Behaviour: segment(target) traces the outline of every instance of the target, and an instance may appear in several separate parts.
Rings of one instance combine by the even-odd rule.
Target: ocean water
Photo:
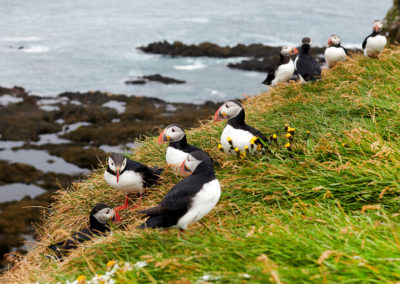
[[[335,33],[340,34],[344,46],[360,47],[363,40],[371,31],[372,20],[384,17],[393,0],[366,1],[362,0],[316,0],[304,1],[284,0],[276,1],[266,0],[196,1],[162,0],[158,1],[62,0],[1,0],[2,27],[0,31],[0,86],[21,86],[35,94],[53,96],[65,91],[85,91],[96,90],[156,97],[169,101],[198,103],[208,100],[220,101],[230,98],[238,98],[244,94],[255,95],[266,88],[260,83],[265,77],[263,73],[232,70],[225,65],[240,59],[185,58],[143,54],[135,48],[156,41],[167,40],[171,41],[178,40],[188,44],[209,41],[222,45],[261,43],[274,46],[285,44],[298,45],[303,36],[311,36],[314,45],[324,46],[330,34]],[[124,81],[133,77],[156,73],[187,81],[181,85],[165,85],[157,83],[149,83],[143,86],[125,85]]]

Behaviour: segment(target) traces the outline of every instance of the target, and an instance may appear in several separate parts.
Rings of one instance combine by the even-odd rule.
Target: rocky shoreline
[[[213,43],[208,42],[204,42],[197,45],[192,44],[188,45],[178,41],[171,43],[166,41],[150,43],[146,46],[137,47],[138,49],[146,53],[174,56],[193,57],[199,57],[203,56],[221,58],[245,57],[248,58],[236,63],[229,63],[227,66],[231,68],[249,71],[268,72],[270,66],[279,60],[279,53],[282,47],[275,47],[258,44],[249,44],[251,45],[238,44],[232,47],[228,46],[223,47]],[[325,62],[323,54],[325,50],[325,47],[313,47],[311,50],[311,54],[322,64]],[[358,49],[349,49],[347,50],[352,53],[361,52]]]
[[[177,123],[186,128],[194,126],[202,119],[211,117],[220,103],[208,102],[200,105],[180,103],[170,103],[154,98],[120,95],[96,91],[84,93],[65,92],[55,97],[43,97],[30,94],[21,87],[7,88],[0,87],[0,186],[3,191],[0,195],[4,200],[5,193],[11,197],[5,201],[0,198],[0,267],[5,266],[4,254],[13,251],[24,253],[26,249],[22,242],[35,232],[32,223],[39,223],[42,215],[43,208],[48,208],[54,191],[60,188],[67,188],[72,182],[84,177],[94,168],[105,161],[108,152],[123,149],[131,150],[136,147],[134,139],[155,133],[168,124]],[[29,187],[36,189],[41,193],[30,197]],[[11,196],[16,189],[23,192],[22,196]]]

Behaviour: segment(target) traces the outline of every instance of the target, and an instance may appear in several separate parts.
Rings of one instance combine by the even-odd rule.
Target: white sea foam
[[[33,45],[26,47],[22,49],[23,52],[28,53],[45,53],[49,51],[49,48],[47,46],[39,45]]]
[[[6,37],[0,38],[0,41],[15,42],[23,42],[38,41],[42,39],[39,37],[33,36],[29,36],[27,37]]]
[[[195,17],[197,18],[183,18],[182,21],[196,23],[207,23],[211,21],[207,18]]]
[[[173,68],[179,70],[185,70],[190,71],[194,70],[203,69],[207,66],[200,61],[196,61],[192,64],[186,65],[174,65]]]

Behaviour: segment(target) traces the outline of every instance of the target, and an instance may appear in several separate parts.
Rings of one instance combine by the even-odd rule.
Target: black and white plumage
[[[363,52],[364,50],[364,55],[368,57],[374,57],[380,54],[383,50],[386,45],[387,41],[386,37],[382,34],[382,29],[383,25],[382,21],[378,20],[375,20],[373,24],[373,31],[370,35],[366,37],[362,44]]]
[[[62,260],[62,257],[66,254],[72,249],[76,249],[79,244],[86,241],[92,239],[97,236],[104,235],[111,230],[107,221],[119,222],[120,218],[118,214],[106,204],[99,203],[95,205],[91,211],[90,216],[89,225],[90,226],[72,235],[72,237],[64,241],[49,246],[47,247],[55,253],[55,257],[48,255],[48,257],[57,259],[58,260]]]
[[[149,217],[139,228],[162,228],[175,227],[184,230],[191,224],[199,220],[210,212],[215,206],[220,198],[221,190],[219,182],[215,175],[212,161],[207,154],[202,151],[196,151],[190,153],[182,164],[182,169],[193,173],[177,184],[167,193],[158,206],[138,212]]]
[[[164,129],[160,134],[158,140],[158,144],[169,142],[169,146],[167,147],[166,156],[166,160],[167,164],[174,168],[178,172],[181,174],[185,174],[180,171],[180,167],[190,152],[197,151],[204,151],[197,147],[187,143],[186,135],[183,129],[179,126],[175,124],[171,124]]]
[[[347,60],[347,54],[348,56],[347,50],[343,47],[341,45],[341,41],[339,36],[334,34],[330,36],[328,42],[328,46],[325,50],[324,55],[328,68],[330,68],[337,64],[338,62]]]
[[[321,68],[318,62],[312,57],[310,53],[311,43],[311,39],[307,37],[302,39],[302,45],[300,49],[298,57],[296,58],[295,65],[297,71],[302,82],[307,81],[313,81],[321,79]]]
[[[113,153],[108,159],[108,165],[106,171],[105,169],[104,177],[108,184],[115,189],[123,191],[127,193],[124,205],[115,208],[117,211],[128,207],[128,193],[139,193],[141,198],[146,188],[150,187],[157,182],[163,170],[157,167],[151,168],[141,163],[128,159],[123,155],[119,153]]]
[[[266,78],[263,82],[263,84],[272,86],[273,87],[280,83],[288,81],[293,75],[295,71],[295,67],[292,58],[291,60],[291,55],[294,55],[298,53],[298,50],[294,47],[291,48],[287,46],[283,46],[280,52],[280,59],[279,63],[275,65],[270,67],[270,70]]]
[[[227,123],[221,135],[221,143],[222,147],[226,153],[236,154],[240,151],[244,152],[254,153],[262,151],[264,146],[262,142],[267,143],[269,142],[265,135],[258,130],[250,126],[245,123],[245,112],[243,106],[237,101],[233,100],[229,100],[222,105],[216,112],[214,116],[214,121],[219,121],[223,119],[228,119]]]

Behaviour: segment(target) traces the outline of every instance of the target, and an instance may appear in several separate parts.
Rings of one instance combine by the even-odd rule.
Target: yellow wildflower
[[[289,148],[291,147],[291,144],[289,143],[287,143],[283,146],[288,149]]]
[[[275,134],[273,134],[272,137],[273,139],[277,139],[277,135]]]
[[[82,284],[86,283],[86,276],[82,275],[78,276],[77,280],[78,284]]]
[[[286,136],[286,138],[290,138],[292,135],[289,133],[287,133]]]

